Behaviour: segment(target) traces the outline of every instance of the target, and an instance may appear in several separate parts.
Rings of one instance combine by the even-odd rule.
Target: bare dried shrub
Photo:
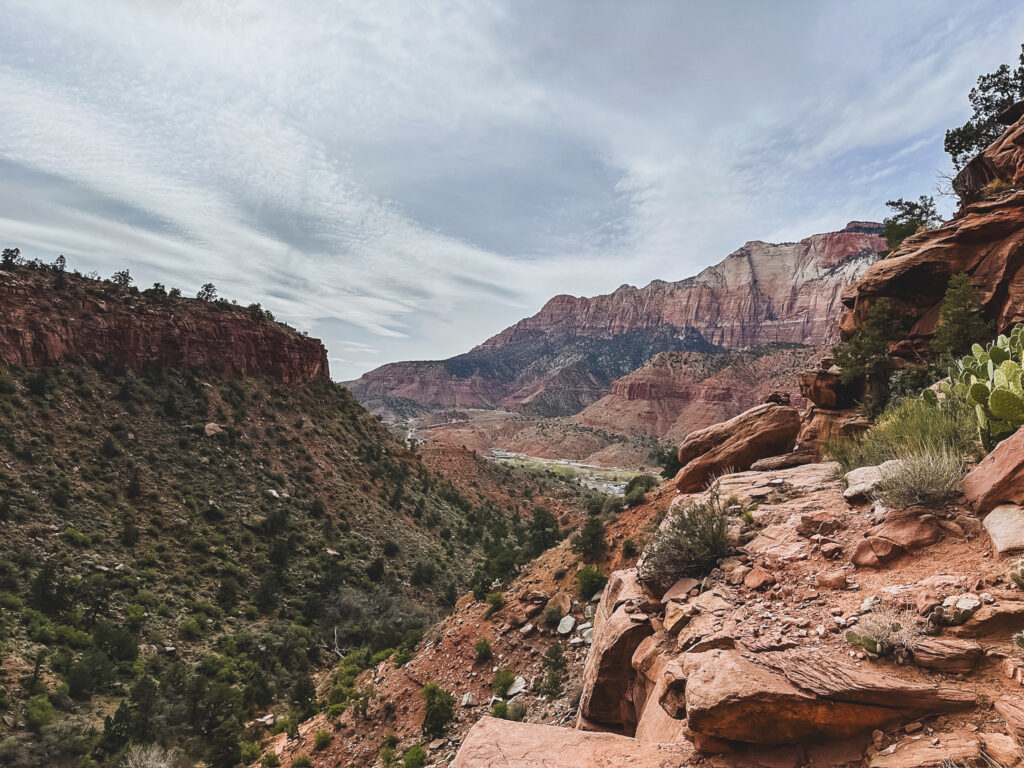
[[[915,505],[935,506],[943,503],[956,493],[960,482],[966,473],[966,465],[962,455],[946,447],[923,447],[916,450],[898,453],[899,465],[884,470],[876,496],[886,507],[902,509]]]

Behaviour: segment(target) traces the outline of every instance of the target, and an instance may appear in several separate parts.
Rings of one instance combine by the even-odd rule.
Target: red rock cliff
[[[734,349],[774,342],[822,344],[836,340],[835,318],[839,311],[841,292],[886,248],[879,224],[853,221],[841,231],[815,235],[795,243],[771,244],[758,241],[749,242],[719,263],[688,279],[677,282],[654,281],[642,289],[625,285],[610,294],[586,299],[563,295],[552,298],[539,313],[520,322],[488,340],[477,349],[493,349],[509,344],[530,332],[539,331],[582,336],[613,336],[637,330],[667,326],[696,329],[711,343]]]
[[[111,286],[69,276],[67,287],[56,291],[48,275],[21,268],[15,272],[0,272],[0,365],[42,366],[64,360],[78,360],[88,363],[114,363],[136,370],[152,362],[179,369],[191,368],[205,370],[222,377],[263,376],[289,385],[329,376],[328,363],[324,345],[276,322],[253,320],[243,309],[186,299],[163,303],[126,290],[118,291]]]
[[[853,332],[876,300],[883,297],[890,299],[897,315],[909,330],[895,353],[911,359],[924,350],[934,330],[949,277],[960,272],[967,273],[979,294],[987,316],[994,319],[1000,333],[1024,320],[1024,190],[1017,188],[1024,184],[1024,117],[1009,127],[997,141],[976,157],[961,172],[953,184],[966,204],[952,220],[937,228],[911,236],[892,255],[872,265],[842,296],[847,309],[840,324],[845,337]]]

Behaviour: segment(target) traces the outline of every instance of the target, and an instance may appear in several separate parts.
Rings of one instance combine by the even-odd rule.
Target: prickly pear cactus
[[[974,407],[980,435],[986,450],[990,450],[1000,441],[1024,425],[1024,324],[1013,327],[1009,335],[1001,335],[986,347],[976,343],[972,347],[972,354],[959,359],[949,370],[949,380],[941,386],[946,397],[961,400]],[[936,403],[938,398],[925,396],[929,403]]]
[[[1022,559],[1017,561],[1011,569],[1008,575],[1009,577],[1019,588],[1024,589],[1024,559]]]
[[[883,650],[875,640],[875,639],[869,636],[860,634],[850,629],[846,634],[845,638],[850,645],[861,648],[872,660],[884,655]]]

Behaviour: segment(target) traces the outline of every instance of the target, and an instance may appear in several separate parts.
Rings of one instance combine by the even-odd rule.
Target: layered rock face
[[[729,352],[710,355],[701,353],[661,353],[635,371],[612,383],[609,393],[574,417],[575,421],[584,425],[621,433],[636,431],[671,440],[680,440],[692,431],[730,418],[762,402],[773,393],[786,394],[795,408],[806,405],[795,376],[820,355],[820,350],[813,347],[790,345],[768,345],[737,352]]]
[[[843,287],[851,281],[886,248],[878,223],[852,222],[841,231],[811,236],[797,243],[771,244],[752,240],[719,263],[686,280],[675,282],[654,281],[642,289],[626,285],[607,295],[587,299],[563,295],[552,298],[538,314],[511,327],[479,346],[477,350],[501,348],[538,331],[579,336],[614,336],[638,329],[664,327],[697,329],[710,343],[733,349],[774,342],[826,343],[833,339],[835,314]]]
[[[178,369],[202,369],[223,378],[262,376],[289,385],[329,376],[326,350],[321,343],[279,323],[251,318],[243,309],[186,299],[162,302],[127,291],[103,293],[92,282],[68,276],[68,286],[55,290],[46,276],[23,270],[0,273],[0,364],[43,367],[66,359],[138,369],[152,363]]]
[[[885,247],[880,224],[853,222],[839,232],[816,235],[795,243],[775,244],[751,241],[718,264],[680,282],[655,281],[643,288],[623,286],[611,294],[590,298],[556,296],[533,317],[522,320],[464,355],[441,362],[402,363],[384,366],[347,385],[368,408],[380,413],[407,414],[414,410],[460,407],[511,408],[548,416],[573,414],[608,393],[613,381],[631,372],[661,351],[712,351],[775,343],[822,345],[835,341],[835,318],[839,311],[841,291],[858,277]]]
[[[1024,319],[1024,190],[1016,189],[1024,178],[1024,118],[1010,126],[1005,133],[958,174],[954,186],[967,203],[951,221],[936,229],[910,236],[895,253],[869,267],[855,284],[843,293],[842,302],[847,309],[840,324],[843,335],[848,337],[864,319],[873,303],[883,297],[890,300],[897,316],[909,330],[894,352],[909,359],[925,350],[936,325],[941,304],[950,276],[967,272],[980,296],[986,315],[994,320],[1001,333]]]

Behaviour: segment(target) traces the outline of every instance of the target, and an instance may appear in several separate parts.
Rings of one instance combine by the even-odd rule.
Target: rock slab
[[[452,768],[576,768],[592,768],[596,766],[628,766],[632,768],[660,768],[686,764],[694,752],[692,745],[686,743],[664,744],[645,742],[610,733],[589,732],[552,726],[523,723],[485,717],[476,723],[467,735],[452,764]]]

